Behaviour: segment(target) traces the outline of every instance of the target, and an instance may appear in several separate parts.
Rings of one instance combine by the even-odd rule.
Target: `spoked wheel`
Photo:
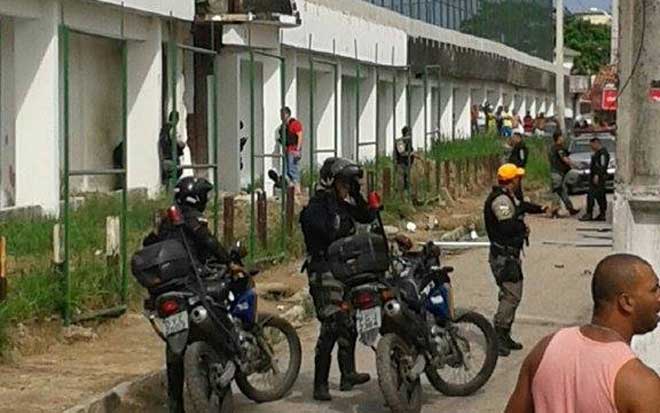
[[[224,365],[222,358],[205,342],[195,342],[188,347],[185,354],[184,363],[187,405],[192,407],[192,411],[207,412],[229,413],[233,412],[233,397],[230,384],[221,389],[215,388],[214,382],[215,366]]]
[[[489,321],[479,313],[473,312],[467,312],[454,321],[449,331],[451,337],[454,354],[447,359],[445,365],[437,370],[431,363],[426,366],[426,374],[430,382],[436,390],[448,396],[467,396],[472,394],[482,387],[490,378],[495,368],[498,357],[497,342],[495,332]]]
[[[291,389],[297,378],[300,370],[302,356],[301,351],[301,344],[296,331],[287,321],[279,317],[271,317],[262,327],[261,333],[257,337],[259,352],[256,371],[248,375],[238,374],[236,378],[236,382],[241,391],[250,399],[258,403],[278,400],[285,396]]]
[[[417,413],[421,411],[422,399],[422,389],[419,377],[413,380],[408,374],[414,363],[415,356],[406,343],[398,336],[394,334],[387,334],[380,339],[377,349],[377,370],[380,386],[387,403],[393,413]]]

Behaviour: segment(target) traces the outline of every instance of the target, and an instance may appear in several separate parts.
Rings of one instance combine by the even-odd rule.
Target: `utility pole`
[[[660,51],[656,41],[660,36],[660,10],[655,0],[628,0],[620,2],[618,49],[620,53],[618,61],[620,92],[619,90],[617,121],[617,171],[615,181],[614,214],[614,247],[615,251],[632,253],[646,259],[660,274],[660,250],[657,246],[660,242],[660,146],[657,142],[657,134],[660,129],[660,101],[654,98],[660,91]],[[660,372],[660,328],[633,340],[633,349],[647,365]]]
[[[565,129],[565,90],[564,61],[564,4],[563,0],[555,0],[556,32],[555,60],[556,68],[556,103],[555,105],[556,109],[555,114],[557,118],[559,126],[563,132]]]
[[[612,15],[611,38],[611,56],[610,63],[615,66],[618,62],[618,53],[619,31],[619,0],[612,0]]]

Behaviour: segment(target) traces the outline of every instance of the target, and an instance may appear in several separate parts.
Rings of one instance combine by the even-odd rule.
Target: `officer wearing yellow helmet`
[[[499,290],[498,299],[499,303],[497,311],[494,317],[494,323],[498,338],[498,348],[500,356],[508,356],[512,350],[521,350],[523,346],[511,338],[511,330],[517,308],[521,301],[523,289],[523,276],[521,258],[521,253],[529,235],[529,228],[524,221],[525,213],[538,214],[546,212],[547,208],[519,199],[515,195],[525,174],[525,170],[513,164],[504,164],[499,168],[497,173],[498,185],[494,186],[484,205],[484,219],[487,233],[491,244],[489,259],[490,266]]]

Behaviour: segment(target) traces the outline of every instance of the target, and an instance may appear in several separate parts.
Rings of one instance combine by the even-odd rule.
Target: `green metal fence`
[[[554,43],[554,11],[553,0],[364,0],[372,4],[388,8],[402,14],[431,24],[500,42],[532,55],[551,61],[553,57]]]
[[[63,256],[59,268],[62,274],[63,288],[62,311],[65,324],[98,317],[119,315],[125,312],[128,295],[127,240],[127,211],[128,207],[126,166],[128,149],[127,140],[127,42],[124,37],[124,19],[122,15],[121,28],[121,128],[122,161],[123,169],[71,169],[70,121],[72,109],[70,99],[71,92],[70,69],[70,40],[71,32],[86,35],[90,34],[72,30],[65,24],[60,25],[59,32],[60,62],[60,74],[62,82],[60,96],[62,107],[61,120],[63,143],[63,160],[61,181],[63,206],[61,216],[63,234]],[[108,276],[104,281],[110,284],[109,289],[118,296],[114,299],[105,300],[106,308],[89,312],[78,308],[81,314],[74,314],[72,291],[72,284],[77,281],[76,277],[91,276],[74,267],[72,260],[72,231],[80,231],[71,219],[72,207],[71,202],[72,194],[71,177],[89,177],[91,176],[115,176],[120,178],[121,182],[120,220],[118,278],[114,272],[118,268],[107,268]],[[81,258],[77,264],[80,267]]]

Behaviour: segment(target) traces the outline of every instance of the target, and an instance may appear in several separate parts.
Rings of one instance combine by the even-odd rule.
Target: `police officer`
[[[610,155],[608,151],[602,144],[599,138],[595,137],[589,141],[593,152],[591,159],[590,170],[590,182],[589,191],[587,197],[587,207],[586,214],[579,219],[582,221],[606,221],[607,204],[606,193],[607,171],[610,160]],[[599,213],[597,217],[593,219],[594,200],[598,203],[599,209]]]
[[[374,221],[376,215],[360,193],[360,180],[363,173],[360,167],[351,161],[341,158],[331,158],[325,161],[320,171],[320,182],[315,193],[301,213],[300,220],[308,255],[306,266],[309,278],[310,292],[314,301],[317,317],[321,323],[320,332],[315,350],[314,399],[321,401],[331,401],[328,386],[328,379],[331,362],[331,355],[334,345],[338,344],[338,362],[341,374],[340,391],[350,391],[353,386],[365,383],[370,379],[370,375],[355,373],[355,350],[357,335],[350,314],[342,309],[345,291],[343,283],[333,276],[326,258],[326,252],[331,243],[337,240],[355,234],[356,222],[367,224]]]
[[[401,175],[403,182],[403,191],[410,191],[410,172],[414,159],[414,153],[411,132],[409,126],[404,126],[401,131],[402,136],[395,141],[394,154],[396,165]]]
[[[569,157],[570,153],[565,147],[563,133],[557,130],[553,135],[553,139],[554,143],[550,152],[550,159],[551,175],[552,191],[555,195],[555,207],[553,211],[553,217],[558,217],[559,205],[559,201],[563,202],[566,208],[571,215],[576,215],[580,210],[575,209],[569,197],[566,184],[569,173],[574,166]]]
[[[207,220],[203,214],[208,201],[208,193],[213,189],[213,185],[207,180],[203,178],[186,177],[179,180],[174,190],[174,198],[175,204],[181,211],[183,218],[182,228],[193,255],[197,262],[203,264],[209,260],[213,260],[220,264],[230,264],[230,256],[228,252],[212,234],[209,230]],[[168,385],[168,402],[171,413],[184,413],[183,400],[184,370],[183,358],[175,356],[168,350],[166,354]],[[150,245],[168,239],[181,239],[181,230],[168,220],[163,220],[156,231],[149,234],[143,242],[144,246]]]
[[[499,290],[498,300],[499,304],[494,319],[498,340],[498,348],[500,356],[508,356],[511,350],[521,350],[523,346],[511,338],[511,328],[514,321],[516,311],[522,297],[523,289],[523,276],[521,264],[521,252],[529,235],[529,229],[524,220],[524,214],[529,213],[543,213],[548,209],[532,203],[520,201],[515,194],[516,190],[520,183],[525,171],[513,164],[506,164],[497,169],[498,185],[493,188],[484,205],[484,218],[486,229],[491,245],[490,249],[489,262]]]

